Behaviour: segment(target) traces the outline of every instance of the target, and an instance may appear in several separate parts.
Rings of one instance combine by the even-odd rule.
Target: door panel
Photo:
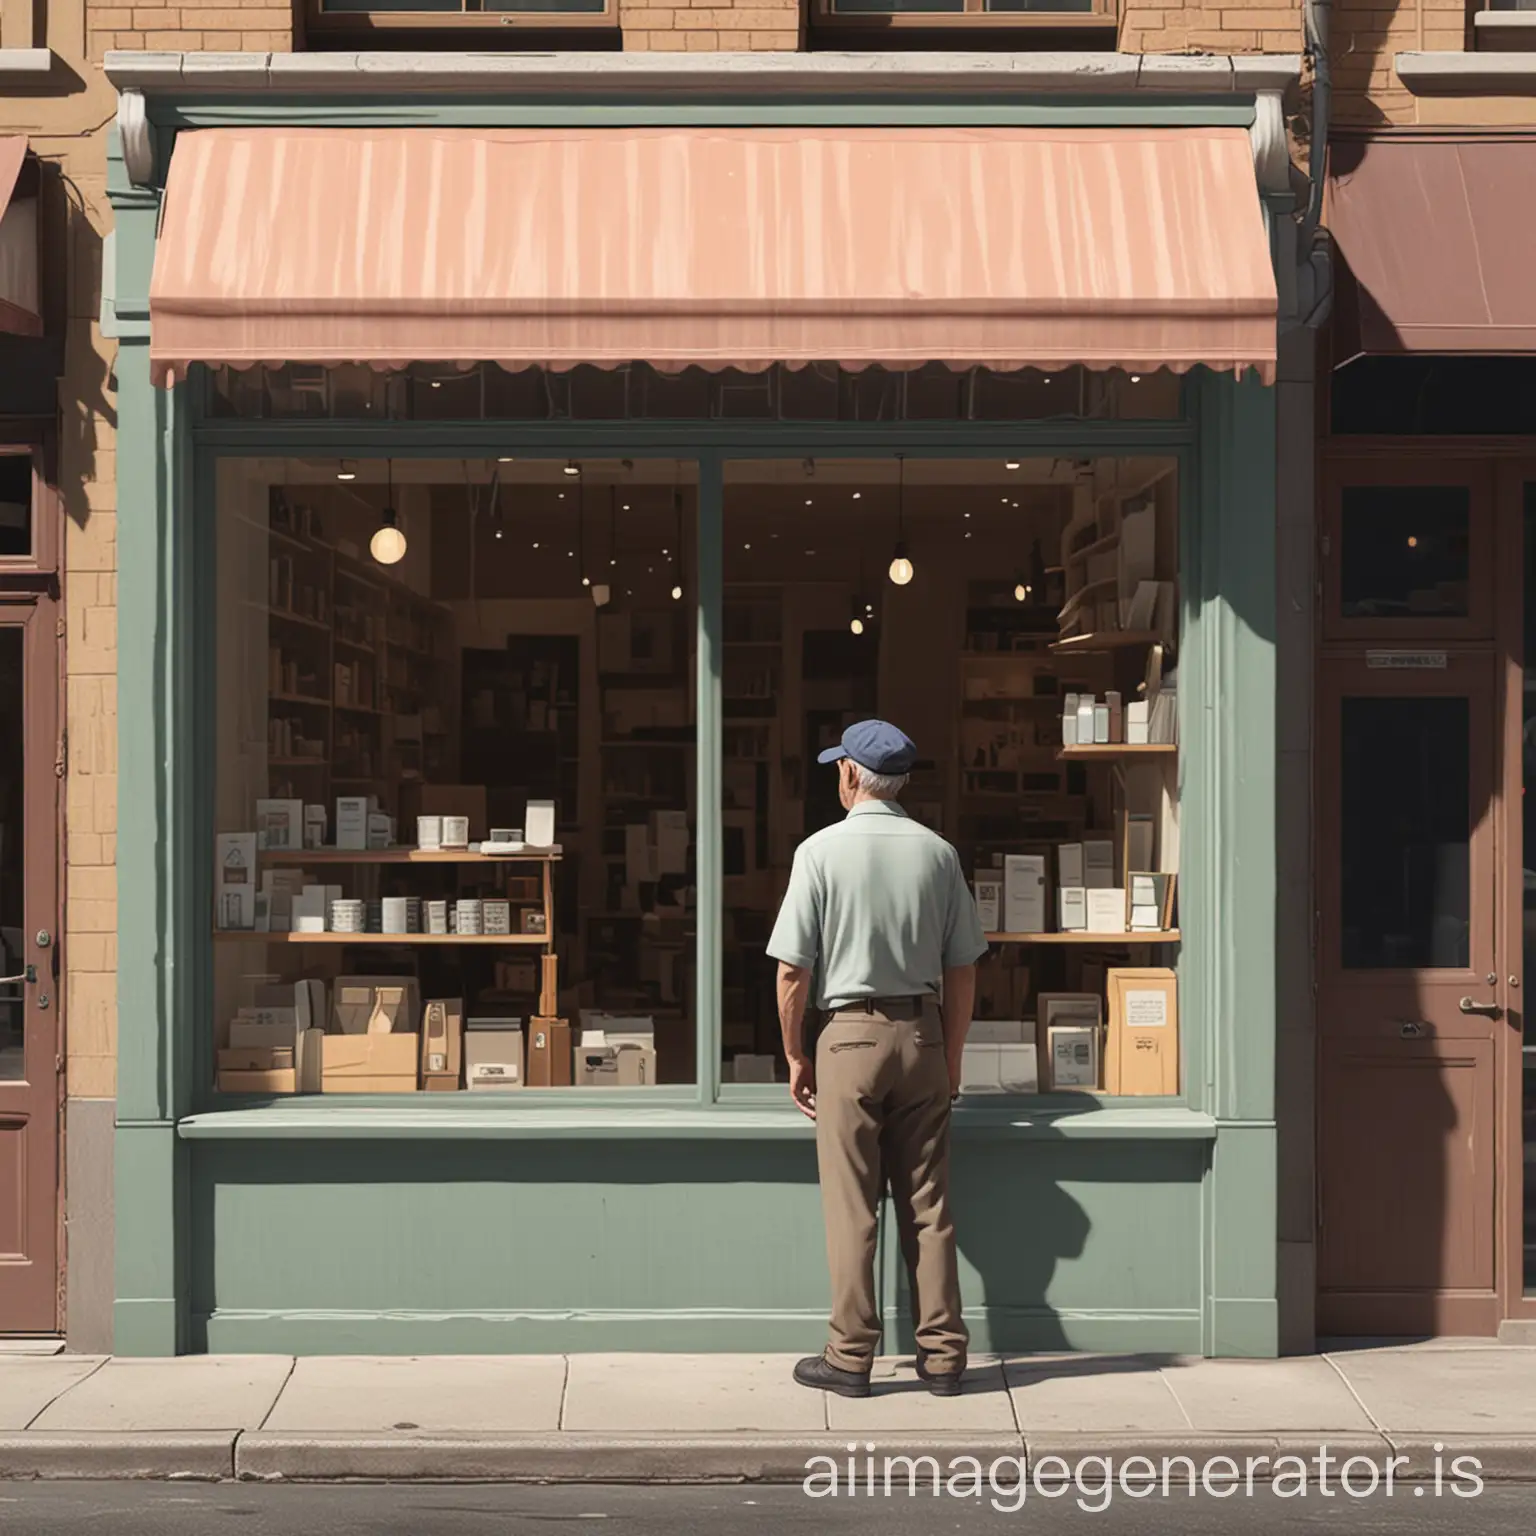
[[[1319,1332],[1495,1331],[1498,1319],[1496,1196],[1498,1049],[1506,996],[1500,964],[1497,844],[1496,668],[1492,652],[1441,649],[1360,652],[1319,663],[1318,730]]]
[[[1328,468],[1325,487],[1322,561],[1324,638],[1377,644],[1398,639],[1431,640],[1491,640],[1496,626],[1494,476],[1488,463],[1408,460],[1340,462]]]
[[[58,778],[56,774],[58,689],[56,605],[48,596],[0,601],[0,812],[0,1332],[45,1333],[57,1330],[58,1066],[57,937]]]

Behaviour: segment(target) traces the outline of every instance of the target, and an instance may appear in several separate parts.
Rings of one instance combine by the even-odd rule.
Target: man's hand
[[[791,1096],[797,1108],[808,1118],[814,1121],[816,1117],[815,1101],[816,1091],[814,1064],[810,1057],[802,1054],[790,1059],[789,1066]]]
[[[961,1051],[951,1048],[946,1041],[946,1059],[952,1099],[959,1096],[962,1082],[962,1060]]]

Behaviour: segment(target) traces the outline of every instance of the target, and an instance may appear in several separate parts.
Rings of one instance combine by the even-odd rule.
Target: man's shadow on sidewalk
[[[1074,1140],[1055,1135],[1025,1140],[959,1131],[952,1157],[951,1200],[961,1261],[961,1286],[978,1368],[989,1355],[1005,1358],[1016,1368],[1060,1378],[1143,1372],[1177,1361],[1173,1353],[1099,1354],[1077,1352],[1085,1346],[1071,1338],[1050,1299],[1052,1288],[1070,1291],[1071,1277],[1059,1276],[1060,1266],[1083,1257],[1093,1226],[1089,1213],[1065,1185],[1199,1182],[1199,1172],[1187,1163],[1189,1143],[1148,1144],[1145,1157],[1128,1164],[1121,1144]],[[887,1331],[885,1348],[903,1367],[900,1377],[871,1383],[874,1394],[927,1390],[908,1370],[915,1359],[911,1280],[905,1260],[898,1254],[896,1295],[886,1300]],[[967,1379],[972,1391],[1003,1390],[1002,1370],[975,1370]],[[1116,1230],[1106,1241],[1128,1247],[1124,1262],[1132,1263],[1141,1234]],[[887,1204],[888,1242],[898,1241],[894,1214]],[[1119,1254],[1102,1255],[1113,1265]]]

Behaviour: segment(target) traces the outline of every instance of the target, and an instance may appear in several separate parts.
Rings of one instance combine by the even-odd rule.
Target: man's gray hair
[[[908,783],[909,774],[892,775],[876,773],[855,762],[853,766],[859,789],[865,793],[881,799],[895,798]]]

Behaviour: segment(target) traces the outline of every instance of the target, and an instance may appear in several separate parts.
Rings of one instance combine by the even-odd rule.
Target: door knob
[[[29,964],[23,973],[14,976],[0,977],[0,985],[28,983],[28,985],[37,981],[35,965]]]
[[[1503,1011],[1502,1006],[1492,1001],[1483,1002],[1475,1000],[1467,995],[1459,1000],[1459,1010],[1464,1014],[1474,1014],[1495,1017],[1499,1016]]]

